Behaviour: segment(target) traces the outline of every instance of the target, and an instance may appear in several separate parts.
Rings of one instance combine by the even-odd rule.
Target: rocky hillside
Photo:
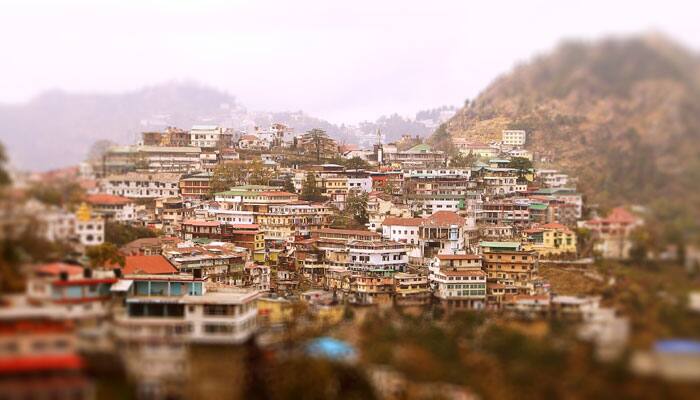
[[[452,137],[467,137],[476,140],[497,140],[503,128],[528,130],[528,146],[535,154],[540,166],[559,167],[579,178],[579,186],[590,199],[604,207],[624,202],[650,204],[660,201],[700,206],[698,183],[700,179],[700,57],[662,37],[654,35],[621,39],[610,39],[598,42],[566,42],[550,54],[538,57],[496,80],[473,101],[466,104],[445,126]]]

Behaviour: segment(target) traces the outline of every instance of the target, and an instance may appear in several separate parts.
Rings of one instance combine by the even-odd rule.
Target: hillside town
[[[630,203],[602,210],[577,190],[578,178],[555,168],[529,149],[526,130],[503,130],[499,141],[482,143],[456,138],[451,148],[439,148],[423,138],[407,135],[389,144],[378,131],[373,146],[365,148],[339,143],[317,128],[303,133],[278,123],[245,131],[208,124],[144,132],[136,144],[105,147],[77,167],[46,173],[18,174],[5,197],[0,218],[3,239],[42,243],[43,261],[17,255],[17,282],[5,282],[0,312],[0,374],[29,384],[21,387],[0,379],[0,398],[38,398],[58,390],[61,398],[97,398],[101,392],[90,367],[96,358],[106,357],[123,366],[126,384],[142,399],[222,398],[230,387],[220,388],[241,376],[213,380],[215,363],[245,365],[236,349],[255,348],[279,358],[299,352],[361,367],[377,398],[426,398],[436,391],[450,400],[480,398],[476,387],[440,380],[420,383],[387,362],[366,358],[373,340],[366,332],[403,315],[446,321],[470,315],[510,322],[556,321],[575,330],[575,338],[592,347],[596,362],[611,363],[628,356],[638,328],[632,316],[595,288],[613,291],[621,281],[600,271],[597,264],[627,262],[639,253],[636,235],[645,224],[645,210]],[[655,336],[645,349],[635,351],[626,368],[637,375],[672,380],[700,380],[699,343]],[[688,270],[698,267],[700,252],[687,248],[684,259]],[[648,255],[653,261],[677,260],[674,248]],[[587,281],[594,290],[565,289],[563,282]],[[198,349],[219,349],[192,361]],[[184,385],[196,378],[202,385]],[[403,330],[410,322],[396,323]]]

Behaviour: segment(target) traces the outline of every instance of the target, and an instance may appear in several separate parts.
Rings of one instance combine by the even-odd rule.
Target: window
[[[235,331],[235,327],[233,325],[211,324],[206,324],[205,323],[204,328],[205,333],[210,334],[223,334],[232,333]]]

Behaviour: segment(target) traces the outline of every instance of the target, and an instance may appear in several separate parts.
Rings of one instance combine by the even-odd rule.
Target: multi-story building
[[[104,243],[105,227],[103,217],[93,214],[91,208],[84,202],[75,213],[74,234],[80,244],[87,246],[94,246]]]
[[[121,222],[130,222],[136,220],[136,206],[133,200],[120,196],[98,193],[99,194],[88,195],[86,198],[86,202],[91,206],[94,213],[101,216],[106,219]]]
[[[173,127],[168,127],[165,131],[161,132],[156,131],[144,132],[142,134],[142,144],[146,146],[182,147],[186,147],[190,146],[190,135],[188,131]]]
[[[455,254],[453,255],[438,255],[431,260],[428,268],[430,285],[436,298],[443,304],[449,307],[460,308],[473,308],[477,309],[484,308],[486,299],[486,275],[482,269],[482,256],[471,254]]]
[[[134,149],[135,153],[135,168],[140,171],[156,173],[161,172],[190,172],[198,170],[202,167],[202,150],[198,147],[174,147],[152,146],[139,146]]]
[[[233,132],[227,129],[214,125],[194,125],[190,131],[190,144],[193,146],[212,149],[217,148],[226,148],[231,147],[232,144]]]
[[[620,259],[624,259],[629,258],[632,247],[631,233],[638,227],[644,224],[643,220],[621,207],[613,209],[605,218],[595,218],[581,223],[582,226],[591,230],[596,241],[594,249],[605,258]]]
[[[37,307],[22,296],[6,296],[0,307],[0,396],[7,399],[74,399],[89,400],[97,398],[94,385],[84,370],[85,360],[79,355],[79,351],[75,326],[72,322],[64,319],[61,310],[50,306]]]
[[[566,187],[569,183],[569,176],[556,170],[552,169],[540,169],[536,171],[536,175],[542,182],[546,187],[551,188],[562,188]]]
[[[113,270],[95,270],[75,265],[60,263],[51,263],[37,266],[31,269],[31,274],[27,286],[27,298],[32,302],[44,305],[49,305],[61,310],[62,318],[78,321],[97,320],[106,318],[110,299],[110,287],[116,280]]]
[[[522,185],[518,183],[518,171],[512,168],[486,167],[483,170],[479,179],[483,184],[485,194],[493,196],[503,196],[512,195],[523,189]]]
[[[108,194],[122,196],[130,198],[149,198],[153,199],[157,198],[179,196],[179,184],[180,174],[176,173],[140,173],[130,172],[123,175],[114,175],[103,179],[102,182],[103,191]]]
[[[506,283],[511,283],[518,287],[519,293],[526,294],[531,294],[534,290],[534,281],[538,275],[538,254],[534,251],[522,251],[502,250],[492,247],[483,253],[483,267],[487,275],[489,282]]]
[[[428,282],[428,278],[425,276],[412,273],[396,273],[394,276],[394,304],[398,306],[422,306],[430,303],[431,293]]]
[[[384,161],[388,164],[393,164],[405,168],[418,168],[443,167],[446,163],[447,157],[445,153],[441,151],[433,151],[429,145],[425,144],[419,144],[407,150],[394,152],[384,154]]]
[[[497,241],[506,239],[512,239],[514,236],[513,226],[506,224],[490,224],[488,225],[483,225],[479,227],[480,238],[490,241]]]
[[[454,141],[455,146],[462,154],[467,155],[471,154],[475,156],[480,158],[489,159],[498,155],[500,151],[497,146],[493,146],[488,144],[476,142],[472,142],[465,138],[455,138]]]
[[[525,243],[522,247],[526,250],[533,250],[537,252],[542,256],[554,256],[564,254],[575,254],[577,250],[576,243],[576,234],[566,226],[558,223],[551,223],[533,227],[524,231],[524,239]]]
[[[372,191],[372,180],[369,172],[360,170],[354,171],[346,171],[347,181],[347,191],[358,191],[368,193]]]
[[[394,280],[392,277],[360,274],[353,274],[350,279],[350,293],[351,299],[355,304],[364,305],[391,305],[393,290],[394,292]]]
[[[183,175],[180,179],[179,184],[180,194],[183,199],[188,200],[200,200],[209,195],[210,193],[210,182],[213,174],[210,172],[199,172]]]
[[[389,241],[374,241],[354,240],[347,243],[347,248],[349,259],[349,268],[352,272],[377,276],[391,276],[397,272],[405,272],[408,264],[408,258],[406,245],[397,242]]]
[[[158,198],[155,202],[155,215],[157,219],[156,226],[163,232],[170,235],[176,234],[176,232],[180,229],[180,225],[184,218],[184,213],[185,213],[183,200],[179,197],[172,197],[170,198]]]
[[[334,213],[330,206],[322,204],[318,204],[302,201],[291,201],[287,204],[271,205],[265,210],[257,213],[256,218],[261,230],[265,233],[265,241],[282,243],[291,241],[296,236],[309,236],[312,230],[324,228],[330,225],[332,221]]]
[[[507,146],[520,147],[524,146],[526,142],[526,131],[522,130],[502,130],[502,143]]]
[[[530,223],[530,210],[528,201],[509,200],[493,200],[483,202],[481,212],[477,217],[480,223],[497,225],[504,224],[514,226],[523,226]]]
[[[563,202],[563,203],[572,205],[576,210],[576,218],[579,219],[582,217],[583,207],[583,201],[581,193],[577,192],[576,189],[570,188],[544,188],[532,193],[536,196],[550,201],[554,200]]]
[[[190,273],[206,277],[210,281],[224,284],[237,285],[241,285],[243,280],[243,268],[248,258],[247,252],[237,250],[228,246],[216,245],[212,244],[210,245],[190,245],[188,248],[182,245],[175,247],[167,247],[163,249],[163,254],[175,267],[180,273]]]
[[[217,287],[209,285],[201,278],[190,275],[127,275],[112,288],[122,301],[116,303],[125,305],[115,310],[113,329],[117,348],[129,374],[140,385],[139,392],[146,395],[176,396],[182,393],[181,381],[189,375],[188,353],[190,345],[196,344],[217,345],[238,345],[244,343],[256,330],[258,292],[254,290]]]
[[[434,295],[443,304],[449,307],[460,308],[481,309],[485,307],[486,301],[486,274],[480,269],[454,269],[441,269],[433,274],[433,280],[435,287]]]

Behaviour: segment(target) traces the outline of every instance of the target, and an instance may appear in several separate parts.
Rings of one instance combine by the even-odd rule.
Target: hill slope
[[[606,206],[624,202],[650,204],[660,200],[668,201],[679,200],[683,206],[700,204],[697,185],[700,179],[700,58],[659,35],[623,39],[610,39],[594,43],[574,42],[564,43],[553,52],[516,67],[512,72],[497,79],[472,102],[465,105],[447,124],[446,128],[452,137],[468,137],[474,140],[498,140],[502,129],[524,129],[528,131],[528,148],[534,152],[538,160],[547,159],[543,166],[556,166],[579,178],[579,186],[591,201]]]

